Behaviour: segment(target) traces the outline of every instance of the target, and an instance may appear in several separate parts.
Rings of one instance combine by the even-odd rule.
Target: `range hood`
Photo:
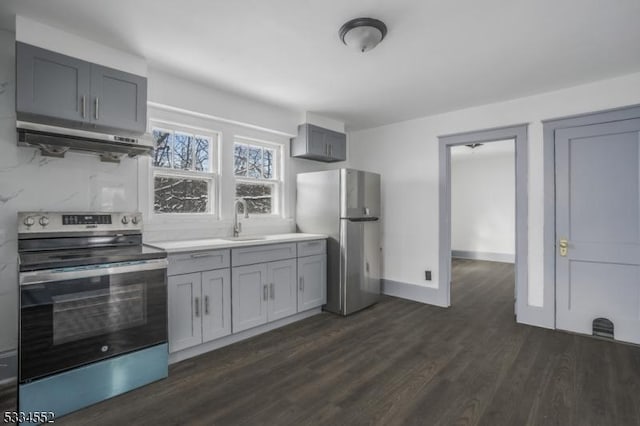
[[[36,147],[40,149],[41,155],[62,158],[68,150],[94,153],[99,155],[102,161],[118,163],[123,156],[135,157],[139,155],[151,155],[154,149],[152,140],[149,135],[143,135],[136,137],[126,137],[90,131],[55,126],[23,121],[17,121],[18,145]]]

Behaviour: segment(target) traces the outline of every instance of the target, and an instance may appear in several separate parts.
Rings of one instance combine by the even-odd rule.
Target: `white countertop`
[[[165,241],[146,243],[148,245],[165,250],[170,253],[174,253],[216,249],[232,248],[280,243],[308,241],[327,238],[327,235],[321,234],[291,233],[279,234],[259,236],[242,235],[241,238],[250,238],[254,237],[258,239],[234,241],[221,238],[174,241]]]

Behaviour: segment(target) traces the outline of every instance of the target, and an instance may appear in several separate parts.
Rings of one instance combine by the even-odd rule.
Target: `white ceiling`
[[[216,87],[295,109],[314,112],[345,121],[349,129],[359,129],[482,104],[519,97],[634,72],[640,71],[640,0],[482,0],[437,1],[433,0],[326,0],[322,1],[300,0],[119,0],[99,1],[77,0],[2,0],[0,7],[0,26],[11,27],[14,14],[19,14],[111,46],[145,57],[152,67],[158,67]],[[341,45],[337,31],[346,20],[367,15],[385,21],[389,29],[387,37],[375,50],[362,54]]]

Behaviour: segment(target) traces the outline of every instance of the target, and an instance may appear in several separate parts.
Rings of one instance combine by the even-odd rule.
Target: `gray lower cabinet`
[[[236,267],[232,268],[232,321],[234,333],[242,331],[295,314],[297,302],[296,285],[296,259],[288,259],[279,261]]]
[[[181,350],[231,334],[231,319],[230,304],[231,290],[229,268],[216,270],[178,275],[168,276],[169,334],[169,351],[173,352]]]
[[[267,275],[267,264],[258,264],[232,268],[232,315],[233,333],[237,332],[261,325],[267,322],[267,306],[268,302]]]
[[[89,129],[122,130],[140,135],[146,131],[147,78],[92,63],[20,42],[16,45],[16,110],[19,120],[36,120],[58,125],[66,125]]]
[[[267,274],[269,285],[268,321],[273,321],[295,314],[297,310],[296,268],[296,259],[290,259],[267,264],[268,267]]]
[[[326,281],[327,261],[326,254],[318,255],[298,258],[298,283],[297,304],[299,313],[326,304],[326,295],[327,285]]]
[[[319,307],[326,303],[326,240],[320,239],[309,241],[273,244],[172,254],[168,257],[169,352],[175,352],[256,327]]]

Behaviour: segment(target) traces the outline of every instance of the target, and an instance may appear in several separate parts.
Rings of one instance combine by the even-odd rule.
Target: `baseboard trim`
[[[555,330],[555,322],[554,313],[552,309],[527,305],[518,305],[517,323]]]
[[[515,263],[515,255],[513,254],[502,253],[488,252],[468,251],[460,250],[452,250],[451,255],[453,258],[457,258],[488,261],[508,263]]]
[[[423,286],[390,280],[382,279],[382,290],[383,294],[432,305],[443,307],[448,307],[447,302],[442,300],[442,292],[437,288]]]
[[[196,346],[175,352],[169,354],[169,364],[176,363],[232,344],[284,326],[310,317],[322,313],[322,309],[319,307],[307,311],[247,330]]]
[[[1,385],[13,382],[17,379],[17,350],[5,351],[7,352],[0,353],[0,385]]]

